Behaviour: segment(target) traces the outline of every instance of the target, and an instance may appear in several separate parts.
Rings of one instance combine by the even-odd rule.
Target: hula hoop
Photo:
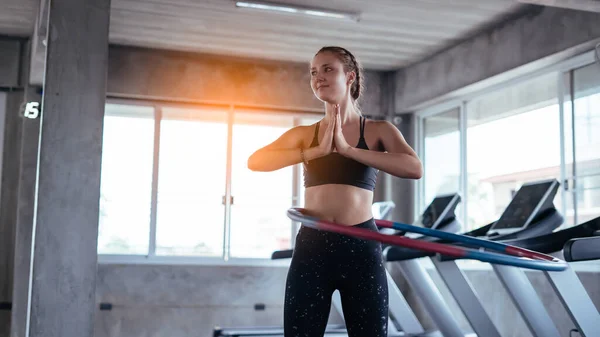
[[[569,266],[566,262],[552,256],[529,250],[496,242],[461,235],[384,220],[374,220],[377,226],[422,234],[428,236],[451,240],[480,248],[498,251],[503,254],[471,249],[447,244],[431,242],[399,236],[386,235],[371,230],[338,224],[307,215],[305,210],[301,208],[291,208],[286,212],[289,218],[311,228],[344,234],[362,239],[378,241],[382,243],[410,248],[449,256],[461,259],[473,259],[485,262],[537,270],[550,271],[563,271]]]

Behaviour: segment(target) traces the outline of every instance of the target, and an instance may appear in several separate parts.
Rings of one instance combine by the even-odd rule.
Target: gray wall
[[[0,279],[0,303],[4,302],[8,302],[11,300],[11,296],[5,291],[9,286],[9,280],[5,279],[13,273],[8,270],[9,266],[5,259],[10,258],[11,251],[6,250],[12,247],[7,245],[4,239],[2,239],[3,246],[0,249],[0,262],[0,271],[0,275],[7,276]],[[0,92],[0,149],[3,149],[4,137],[4,129],[6,109],[6,92]],[[6,335],[7,329],[6,327],[10,327],[10,311],[0,309],[0,336]],[[0,154],[0,206],[2,201],[2,166],[3,156]],[[5,229],[3,225],[0,222],[0,232],[4,238],[4,232],[10,233],[10,229]]]
[[[305,63],[293,63],[240,59],[230,57],[155,50],[118,46],[111,46],[109,63],[108,92],[109,96],[174,101],[209,104],[228,104],[282,110],[314,112],[323,111],[323,103],[316,99],[310,87],[309,60]],[[370,115],[380,115],[384,114],[381,102],[382,90],[380,89],[383,78],[382,73],[366,70],[365,95],[359,100],[364,113]]]
[[[3,149],[4,141],[6,110],[6,96],[7,96],[5,92],[0,92],[0,149]],[[2,167],[3,157],[4,156],[0,155],[0,178],[2,177]],[[0,179],[0,191],[1,191],[2,183],[2,179]],[[0,194],[0,202],[2,197],[1,193]]]
[[[0,116],[4,115],[4,120],[2,161],[0,199],[0,302],[8,303],[12,302],[14,248],[17,201],[18,177],[20,161],[15,159],[19,158],[20,151],[21,121],[20,108],[23,98],[23,92],[18,91],[6,93],[5,105],[0,106]],[[7,336],[10,324],[0,324],[0,336]],[[10,312],[0,310],[0,323],[10,317]]]
[[[141,336],[148,337],[211,336],[212,329],[216,326],[227,327],[236,326],[283,325],[283,302],[287,269],[282,267],[227,267],[150,265],[146,266],[100,265],[98,275],[97,301],[113,303],[114,308],[109,311],[98,311],[97,316],[96,337],[126,337]],[[255,311],[254,304],[265,304],[265,310]],[[331,322],[339,322],[339,315],[332,313],[330,317]]]
[[[20,83],[21,68],[20,67],[20,61],[23,44],[22,40],[4,37],[0,37],[0,87],[18,87]]]
[[[581,52],[593,49],[595,42],[600,41],[600,13],[587,12],[548,7],[532,6],[533,10],[521,17],[502,24],[411,66],[398,71],[396,75],[395,112],[400,113],[409,111],[426,102],[436,102],[451,97],[455,97],[468,90],[474,90],[509,79],[551,64]]]

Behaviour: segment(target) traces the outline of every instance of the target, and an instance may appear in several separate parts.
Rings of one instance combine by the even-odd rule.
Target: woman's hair
[[[355,103],[355,105],[358,109],[358,107],[356,102],[364,89],[362,68],[360,64],[353,54],[347,50],[341,47],[333,46],[325,46],[319,50],[316,54],[317,55],[323,52],[330,52],[336,55],[341,62],[344,66],[344,71],[347,72],[353,71],[356,75],[356,78],[351,87],[351,96]]]

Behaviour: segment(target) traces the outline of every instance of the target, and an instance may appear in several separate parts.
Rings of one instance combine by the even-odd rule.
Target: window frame
[[[553,73],[558,84],[557,90],[560,124],[560,156],[561,160],[560,181],[564,182],[568,177],[566,171],[565,152],[566,136],[564,121],[565,109],[564,105],[568,97],[568,90],[565,86],[564,82],[566,78],[573,82],[572,71],[598,62],[592,50],[545,67],[518,75],[511,79],[494,83],[481,89],[463,89],[461,93],[448,95],[448,98],[428,103],[419,104],[415,109],[416,122],[414,128],[415,136],[415,150],[420,158],[424,159],[425,150],[424,145],[425,138],[424,127],[425,120],[429,117],[436,116],[454,108],[460,108],[460,120],[459,125],[461,153],[460,182],[462,202],[464,209],[462,222],[466,224],[468,220],[467,197],[466,193],[468,184],[467,177],[467,128],[468,110],[467,103],[482,96],[520,84],[539,76],[549,75]],[[425,210],[425,181],[419,180],[417,184],[414,208],[415,218]],[[600,264],[596,261],[585,261],[571,264],[575,271],[594,272],[600,271]],[[491,264],[475,261],[461,261],[460,268],[466,270],[492,270]],[[564,215],[567,208],[567,196],[568,190],[561,183],[561,211]],[[428,261],[423,265],[428,269],[434,269],[433,265]],[[423,160],[423,165],[425,168],[427,164]]]
[[[222,104],[166,102],[156,102],[148,100],[116,97],[108,97],[105,104],[152,107],[154,111],[153,117],[154,123],[153,158],[149,239],[148,252],[144,254],[118,254],[98,253],[98,264],[138,264],[163,265],[244,266],[256,266],[289,267],[290,259],[273,260],[266,258],[252,258],[230,257],[230,245],[231,194],[233,129],[235,112],[246,114],[254,112],[261,115],[270,114],[277,116],[290,116],[293,121],[292,126],[302,125],[301,119],[319,118],[322,114],[321,112],[300,110],[296,111],[269,109]],[[226,163],[226,180],[223,184],[223,194],[225,198],[224,213],[223,253],[220,257],[200,256],[174,256],[156,255],[156,248],[158,187],[160,152],[161,122],[163,118],[163,109],[174,108],[189,109],[191,120],[203,120],[202,112],[207,111],[227,114],[228,132]],[[301,202],[302,181],[301,164],[293,166],[293,173],[292,206],[299,206]],[[290,220],[292,229],[290,233],[293,248],[298,225],[295,221]],[[262,124],[268,126],[268,123]]]

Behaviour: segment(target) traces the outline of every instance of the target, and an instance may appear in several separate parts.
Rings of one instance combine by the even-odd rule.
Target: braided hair
[[[356,75],[355,81],[352,84],[350,92],[352,98],[356,109],[360,114],[357,101],[364,89],[362,68],[360,64],[353,54],[344,48],[336,46],[325,46],[320,49],[316,54],[317,55],[323,52],[330,52],[336,55],[341,62],[344,66],[344,71],[347,72],[353,71]]]

